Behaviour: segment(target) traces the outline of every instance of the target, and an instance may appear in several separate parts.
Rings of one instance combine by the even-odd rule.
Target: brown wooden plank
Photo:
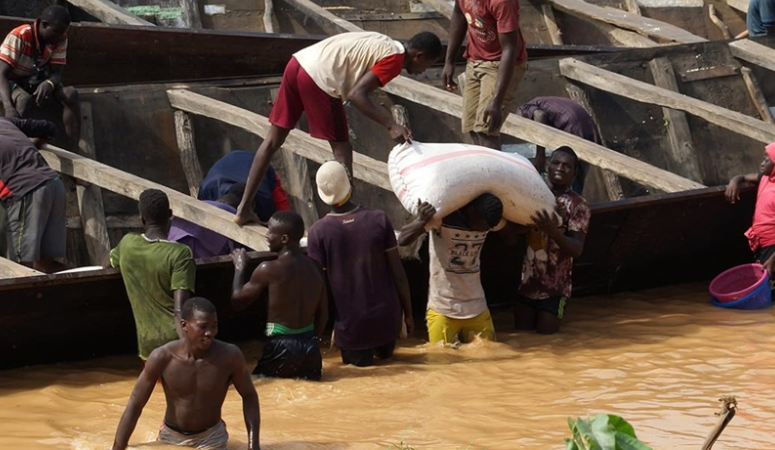
[[[766,143],[775,142],[775,126],[743,114],[639,81],[602,69],[572,58],[566,58],[559,62],[560,70],[563,75],[569,78],[599,89],[634,100],[679,110],[695,115],[717,125],[732,131]]]
[[[273,0],[264,0],[264,10],[263,19],[264,31],[267,33],[275,33],[274,24],[274,4]]]
[[[685,113],[671,108],[662,107],[662,111],[666,121],[665,126],[668,140],[667,155],[670,159],[672,171],[685,177],[700,182],[704,179],[698,163],[698,156],[693,146],[692,136]],[[680,92],[673,67],[669,59],[665,57],[649,60],[649,67],[656,86],[678,93]]]
[[[708,5],[709,16],[714,25],[720,30],[725,39],[731,39],[732,37],[731,32],[730,34],[729,28],[717,14],[715,7],[712,3]]]
[[[22,277],[37,276],[44,275],[46,274],[4,258],[0,257],[0,279],[10,279]]]
[[[739,67],[730,65],[720,64],[715,66],[693,69],[680,73],[681,80],[684,82],[689,82],[739,75]]]
[[[726,0],[727,5],[739,11],[747,14],[748,9],[750,0]]]
[[[772,71],[775,71],[775,49],[771,48],[748,39],[743,39],[732,42],[728,44],[730,50],[733,56]]]
[[[771,124],[775,124],[775,120],[773,117],[758,81],[752,72],[750,68],[742,67],[741,70],[741,74],[753,103],[763,120]]]
[[[201,166],[195,144],[195,136],[192,122],[188,114],[182,111],[176,111],[174,117],[176,136],[180,153],[181,161],[186,179],[188,184],[191,197],[196,198],[198,197],[199,186],[203,178]]]
[[[185,90],[174,89],[167,92],[171,105],[175,108],[192,113],[208,117],[228,123],[260,136],[265,137],[270,127],[268,119],[262,116],[235,106],[222,102]],[[285,145],[297,154],[321,164],[334,159],[329,145],[324,141],[314,138],[299,130],[292,130],[286,140]],[[364,155],[353,151],[353,176],[366,182],[392,192],[392,188],[387,174],[387,164]]]
[[[447,0],[420,0],[425,4],[438,12],[448,18],[452,18],[452,13],[454,8],[453,3]]]
[[[548,32],[551,38],[552,44],[558,45],[562,45],[563,43],[562,37],[559,29],[557,25],[554,13],[552,6],[548,4],[541,5],[542,10],[545,20]]]
[[[616,8],[595,6],[582,0],[550,0],[554,7],[566,13],[586,19],[605,22],[616,26],[669,42],[686,43],[703,42],[707,40],[670,24],[653,19],[635,15]]]
[[[571,146],[582,160],[644,185],[668,192],[675,192],[705,187],[700,184],[585,140],[576,136],[513,114],[508,114],[501,132],[548,148],[555,148],[565,145]],[[399,77],[382,88],[389,93],[460,118],[463,112],[462,97],[443,90],[431,87],[405,77]]]
[[[185,28],[200,29],[203,27],[199,7],[199,2],[196,0],[180,0],[182,14],[181,18]]]
[[[234,223],[232,214],[169,188],[87,158],[49,145],[40,152],[50,166],[58,172],[77,178],[136,200],[145,189],[154,188],[164,191],[168,196],[174,215],[214,231],[256,250],[269,250],[265,239],[266,228],[256,225],[240,227]]]
[[[76,189],[77,200],[87,249],[92,265],[109,266],[109,254],[111,246],[104,210],[100,186],[92,185],[87,187],[77,184]],[[92,112],[91,104],[87,102],[81,102],[81,139],[79,147],[82,154],[92,159],[97,159],[94,143]]]
[[[285,2],[304,14],[322,27],[332,28],[340,32],[364,31],[361,28],[339,17],[309,0],[285,0]]]
[[[154,26],[153,24],[137,17],[109,0],[68,0],[69,3],[87,12],[107,24],[118,24],[140,26]]]

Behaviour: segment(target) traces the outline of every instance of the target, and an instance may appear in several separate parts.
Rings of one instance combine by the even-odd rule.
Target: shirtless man
[[[243,411],[248,433],[248,450],[259,450],[259,437],[260,415],[258,397],[246,368],[243,354],[236,346],[214,339],[218,330],[217,314],[214,305],[206,299],[198,297],[189,300],[182,306],[181,321],[184,337],[155,349],[150,355],[144,368],[139,377],[118,427],[112,450],[124,450],[146,403],[149,399],[160,377],[167,404],[164,421],[157,440],[176,445],[212,450],[226,450],[228,437],[225,425],[221,418],[221,411],[230,383],[234,384],[243,401]]]
[[[232,304],[236,310],[242,310],[258,299],[265,289],[269,290],[268,320],[266,331],[269,340],[264,347],[262,357],[253,373],[271,377],[292,378],[303,378],[311,380],[321,380],[322,360],[318,344],[319,337],[323,334],[328,318],[326,285],[320,268],[300,250],[299,242],[304,232],[304,225],[300,216],[293,211],[279,211],[270,218],[266,237],[270,250],[279,254],[277,260],[264,262],[254,270],[249,281],[245,283],[247,256],[244,249],[235,250],[232,254],[235,270],[232,298]]]

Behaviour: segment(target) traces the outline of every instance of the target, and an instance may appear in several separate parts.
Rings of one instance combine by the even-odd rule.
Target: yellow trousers
[[[489,309],[474,317],[466,319],[456,319],[447,317],[429,308],[426,313],[426,322],[429,335],[429,341],[433,344],[441,342],[446,343],[454,343],[458,341],[465,343],[472,342],[477,335],[484,339],[492,341],[497,341],[494,327]]]

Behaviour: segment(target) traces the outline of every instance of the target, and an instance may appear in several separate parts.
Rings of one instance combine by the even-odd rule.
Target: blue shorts
[[[517,301],[534,309],[537,311],[545,311],[555,315],[558,319],[562,319],[567,305],[568,298],[560,296],[548,297],[550,298],[536,300],[525,297],[519,296]]]

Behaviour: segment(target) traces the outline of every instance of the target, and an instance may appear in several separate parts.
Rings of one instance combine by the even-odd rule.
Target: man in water
[[[265,289],[269,290],[268,319],[266,334],[269,338],[254,373],[270,377],[293,378],[303,378],[311,380],[320,380],[322,372],[322,360],[318,342],[324,331],[328,318],[328,307],[325,281],[318,266],[300,250],[299,242],[304,232],[304,223],[299,215],[291,211],[277,212],[270,218],[266,237],[270,250],[278,254],[277,260],[264,262],[256,268],[246,284],[245,279],[247,256],[244,249],[235,250],[232,254],[235,267],[235,272],[231,300],[235,310],[241,310],[258,300]]]
[[[726,189],[726,199],[733,204],[739,200],[739,192],[742,185],[747,184],[758,185],[756,202],[752,226],[746,231],[745,235],[748,239],[750,248],[754,253],[755,260],[767,268],[771,275],[775,274],[775,177],[773,173],[775,166],[775,142],[765,146],[765,153],[761,163],[759,172],[736,176],[731,179]]]
[[[477,334],[483,339],[495,341],[496,335],[480,278],[480,253],[489,230],[498,231],[502,220],[503,204],[496,196],[487,193],[481,195],[464,207],[443,218],[440,228],[430,230],[430,278],[426,319],[430,343],[435,344],[440,343],[471,342]],[[418,218],[402,228],[398,241],[401,246],[410,245],[426,232],[427,226],[436,213],[435,207],[425,202],[420,204]]]
[[[404,68],[411,74],[422,74],[441,56],[442,46],[438,37],[431,32],[422,32],[412,37],[406,45],[376,32],[350,32],[335,35],[294,54],[285,69],[277,97],[269,118],[272,126],[257,152],[251,167],[246,190],[235,219],[239,225],[259,221],[250,207],[273,155],[281,146],[304,112],[306,116],[311,137],[328,140],[336,160],[344,163],[352,175],[352,148],[350,144],[346,113],[343,102],[349,101],[367,117],[385,127],[393,139],[399,142],[412,139],[410,130],[396,123],[389,114],[374,105],[368,95],[398,76]]]
[[[602,146],[602,140],[597,125],[587,111],[580,105],[572,100],[562,97],[536,97],[526,103],[519,108],[518,113],[521,116],[577,136]],[[583,188],[586,171],[586,164],[580,164],[571,189],[580,194]],[[544,147],[538,146],[536,150],[536,156],[533,162],[537,170],[541,173],[546,173],[546,155]]]
[[[183,336],[156,349],[151,353],[146,364],[137,381],[118,426],[112,450],[124,450],[141,414],[160,378],[167,404],[163,425],[159,432],[158,441],[180,446],[212,450],[223,450],[227,448],[228,434],[221,416],[221,409],[231,383],[243,399],[243,412],[248,434],[248,450],[259,450],[260,413],[258,395],[246,369],[244,356],[238,347],[215,339],[218,331],[217,313],[214,305],[207,299],[198,297],[190,299],[183,307],[181,325]]]
[[[4,232],[7,224],[8,258],[14,261],[46,273],[62,270],[66,267],[60,262],[66,255],[66,232],[65,189],[59,174],[49,167],[35,145],[41,146],[56,134],[56,127],[50,121],[0,118],[0,200],[7,211],[7,223],[5,217],[0,227]],[[31,142],[30,137],[34,138],[36,142]]]
[[[80,136],[80,110],[76,88],[62,86],[62,72],[66,62],[66,55],[68,42],[67,33],[71,20],[67,9],[62,6],[53,5],[43,11],[41,17],[31,24],[22,25],[9,32],[0,48],[0,98],[6,118],[26,117],[33,102],[40,107],[53,100],[63,105],[63,119],[66,131],[73,148],[78,148]]]
[[[130,233],[125,235],[118,245],[110,253],[111,266],[120,269],[135,320],[137,332],[139,356],[144,362],[154,349],[183,336],[180,313],[182,307],[190,297],[195,287],[196,268],[190,247],[167,240],[172,217],[172,213],[167,196],[162,190],[148,189],[140,195],[139,210],[144,229],[144,234]]]
[[[572,291],[572,271],[573,259],[579,257],[583,250],[591,213],[584,198],[570,190],[579,162],[577,155],[570,147],[565,146],[557,149],[553,152],[548,164],[548,184],[556,198],[555,212],[560,216],[562,223],[558,223],[554,215],[549,211],[542,211],[532,217],[536,228],[528,232],[526,253],[523,265],[522,281],[515,311],[515,327],[520,330],[534,330],[542,334],[552,334],[557,332],[568,300]]]
[[[442,77],[445,88],[451,91],[457,88],[454,78],[454,66],[465,36],[469,37],[465,55],[468,61],[466,68],[463,101],[462,133],[469,133],[474,144],[501,150],[500,129],[508,114],[510,105],[515,96],[516,90],[527,69],[527,53],[519,22],[520,0],[456,0],[450,22],[449,40]]]
[[[375,355],[382,360],[392,356],[401,328],[401,316],[402,310],[408,333],[412,333],[414,326],[409,285],[400,258],[394,230],[386,214],[382,211],[356,205],[351,200],[352,189],[345,167],[336,160],[322,164],[316,175],[319,197],[334,210],[312,226],[308,238],[308,256],[323,266],[328,279],[336,309],[335,342],[340,349],[343,363],[361,367],[373,365]]]
[[[240,247],[234,241],[216,232],[181,218],[175,217],[172,221],[168,237],[169,241],[181,243],[191,248],[194,259],[224,255],[228,255],[233,249]],[[244,184],[233,184],[226,193],[215,201],[203,201],[232,214],[236,214],[236,209],[244,189]]]

